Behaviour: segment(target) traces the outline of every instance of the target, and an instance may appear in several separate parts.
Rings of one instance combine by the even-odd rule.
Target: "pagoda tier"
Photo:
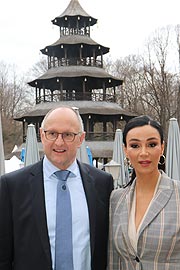
[[[38,139],[40,142],[40,136],[39,129],[42,121],[45,115],[49,110],[57,108],[60,106],[64,106],[77,107],[82,118],[84,124],[84,128],[86,132],[86,143],[90,148],[94,158],[98,159],[100,157],[104,159],[111,158],[112,154],[114,135],[117,128],[119,128],[119,122],[125,121],[126,122],[136,115],[127,111],[123,109],[116,103],[111,103],[103,101],[102,102],[96,101],[75,101],[77,102],[71,101],[50,102],[42,103],[38,104],[27,113],[24,114],[14,119],[18,121],[22,121],[23,125],[23,138],[25,143],[26,137],[26,133],[27,125],[31,123],[35,124]],[[42,157],[43,155],[43,150],[41,145],[39,142],[39,148]],[[111,129],[107,128],[112,125]],[[97,129],[97,122],[99,126]],[[25,147],[24,143],[22,147]]]
[[[82,7],[78,1],[79,0],[71,0],[68,6],[63,13],[54,19],[52,21],[53,24],[63,28],[62,30],[67,29],[67,31],[71,30],[72,29],[84,29],[84,33],[90,35],[90,26],[92,26],[97,23],[97,19],[94,18],[89,15]],[[63,33],[64,33],[64,31],[60,32]]]
[[[65,67],[59,67],[50,69],[40,77],[29,83],[32,86],[36,88],[36,104],[42,102],[70,100],[82,100],[103,101],[116,102],[117,95],[116,94],[115,87],[123,83],[119,79],[114,77],[110,75],[103,69],[95,67],[88,67],[84,68],[83,66],[67,66]]]
[[[85,36],[71,35],[69,36],[64,36],[59,39],[54,43],[53,44],[48,46],[41,50],[42,54],[48,55],[48,68],[60,66],[72,65],[95,66],[103,68],[103,54],[105,54],[109,52],[109,48],[101,45],[97,43],[89,37]],[[87,57],[87,62],[86,60]]]

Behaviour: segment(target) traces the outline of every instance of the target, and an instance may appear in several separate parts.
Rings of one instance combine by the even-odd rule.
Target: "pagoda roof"
[[[15,120],[22,121],[25,119],[37,117],[44,117],[49,110],[64,106],[76,107],[78,108],[81,115],[85,114],[98,115],[103,115],[108,116],[106,115],[114,116],[116,115],[123,116],[124,119],[129,119],[137,115],[135,115],[135,114],[125,110],[118,104],[117,103],[101,101],[86,101],[80,100],[82,101],[68,101],[50,102],[46,102],[38,104],[37,104],[29,111],[20,116],[15,118]]]
[[[38,78],[28,83],[30,86],[42,88],[44,85],[44,81],[46,84],[46,88],[49,89],[59,89],[59,80],[57,79],[65,78],[69,78],[69,80],[66,80],[67,85],[72,84],[71,79],[73,80],[73,85],[75,84],[75,78],[78,84],[78,77],[80,82],[81,80],[82,82],[82,78],[86,77],[86,78],[90,77],[91,84],[92,88],[97,89],[102,88],[102,79],[107,85],[105,86],[110,87],[122,85],[123,81],[118,78],[113,76],[108,73],[102,68],[100,68],[92,66],[79,66],[75,65],[77,66],[63,66],[52,68],[51,67],[48,71]]]
[[[57,40],[57,41],[52,44],[47,46],[43,49],[41,51],[43,54],[50,55],[55,53],[56,56],[60,56],[61,53],[64,54],[64,51],[61,52],[61,50],[59,47],[61,45],[65,46],[66,45],[73,45],[74,48],[76,45],[80,45],[83,44],[84,46],[87,45],[98,47],[95,49],[97,50],[96,55],[100,55],[102,51],[104,55],[105,54],[109,52],[109,47],[106,47],[101,45],[96,42],[91,38],[89,36],[83,35],[70,35],[68,36],[63,36]],[[90,50],[88,50],[87,55],[88,56],[92,56],[88,54],[90,54]],[[56,51],[54,47],[57,47],[57,49]],[[101,50],[98,48],[101,47]],[[47,50],[48,48],[48,52]]]
[[[78,16],[83,18],[83,22],[85,20],[90,23],[91,26],[97,23],[97,19],[96,19],[92,17],[83,9],[78,0],[71,0],[69,4],[62,14],[58,16],[54,19],[52,21],[53,24],[60,26],[68,26],[68,19],[66,22],[65,17],[76,17]]]

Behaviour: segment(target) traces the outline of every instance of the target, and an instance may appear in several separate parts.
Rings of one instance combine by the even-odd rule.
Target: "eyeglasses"
[[[71,132],[68,132],[60,133],[56,132],[47,130],[44,130],[45,136],[47,140],[54,141],[58,138],[59,135],[61,135],[61,139],[62,138],[64,142],[73,142],[75,138],[75,136],[76,136],[82,132],[75,133]]]

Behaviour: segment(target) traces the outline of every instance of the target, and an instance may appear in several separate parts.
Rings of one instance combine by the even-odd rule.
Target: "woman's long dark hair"
[[[156,121],[152,119],[152,118],[147,115],[143,115],[132,118],[126,125],[125,125],[123,133],[123,141],[125,148],[127,145],[126,139],[127,135],[127,134],[130,130],[134,128],[143,126],[148,125],[149,125],[156,129],[159,133],[161,139],[161,143],[162,145],[164,140],[163,131],[161,125]],[[133,169],[130,181],[124,186],[127,187],[129,185],[131,185],[136,176],[135,171],[134,169]]]

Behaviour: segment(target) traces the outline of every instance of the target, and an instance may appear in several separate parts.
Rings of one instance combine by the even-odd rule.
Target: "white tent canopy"
[[[5,160],[5,173],[8,173],[19,169],[24,166],[23,165],[23,164],[20,159],[18,159],[15,155],[9,160]]]

